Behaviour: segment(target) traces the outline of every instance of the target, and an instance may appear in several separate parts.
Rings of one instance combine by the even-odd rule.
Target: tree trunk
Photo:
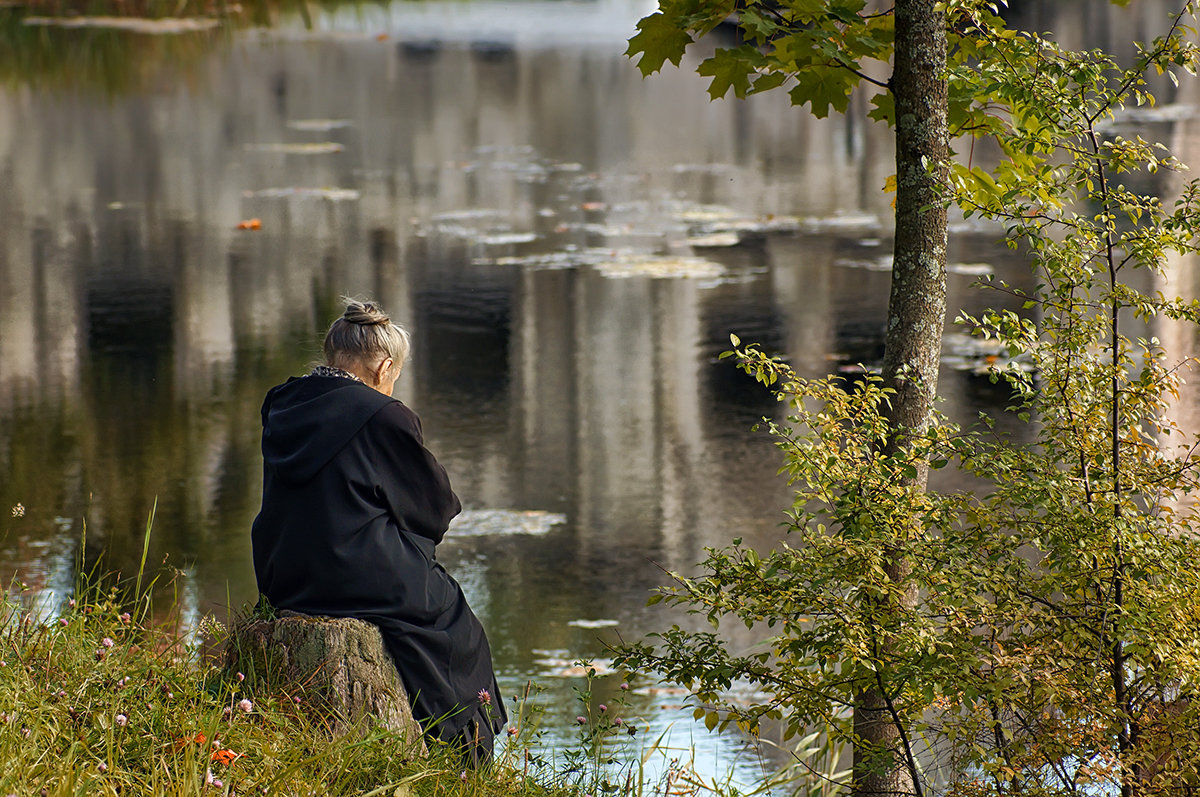
[[[891,83],[896,115],[896,167],[897,183],[893,266],[883,369],[886,383],[897,390],[889,414],[894,432],[886,453],[895,452],[905,445],[909,433],[924,431],[930,420],[936,393],[945,313],[947,221],[943,190],[947,177],[948,142],[946,64],[946,19],[933,0],[896,0],[894,66]],[[882,672],[879,685],[862,689],[857,698],[854,713],[854,731],[859,740],[855,750],[853,794],[857,797],[894,797],[921,793],[914,758],[888,705],[888,673]],[[905,582],[910,574],[897,550],[885,568],[892,581]],[[916,478],[908,480],[915,489],[924,489],[928,474],[928,463],[919,463]],[[888,766],[878,767],[880,750],[890,752]],[[915,605],[915,589],[908,588],[904,601]],[[889,639],[877,639],[886,660]]]

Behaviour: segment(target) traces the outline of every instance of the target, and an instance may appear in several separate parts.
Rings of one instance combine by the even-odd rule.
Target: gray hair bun
[[[410,340],[408,332],[401,325],[392,323],[389,316],[378,303],[370,300],[363,300],[344,297],[345,309],[342,317],[333,322],[325,338],[323,349],[326,360],[325,364],[349,370],[359,367],[374,367],[382,358],[390,357],[396,369],[401,368],[406,361],[410,351]]]
[[[370,301],[360,301],[346,298],[346,309],[343,315],[343,319],[350,323],[367,326],[390,324],[390,316],[377,304]]]

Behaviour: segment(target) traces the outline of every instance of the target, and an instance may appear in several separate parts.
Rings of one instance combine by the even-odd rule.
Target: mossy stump
[[[404,736],[413,745],[414,755],[423,755],[425,750],[419,725],[413,717],[409,699],[377,626],[352,618],[317,617],[287,613],[275,619],[247,618],[236,625],[226,651],[226,666],[230,672],[241,672],[255,692],[296,697],[326,723],[331,734],[338,736],[381,727]]]

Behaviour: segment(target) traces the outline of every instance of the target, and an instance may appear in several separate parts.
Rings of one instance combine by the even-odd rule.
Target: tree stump
[[[253,688],[297,697],[324,720],[333,736],[379,726],[404,736],[413,746],[415,756],[425,752],[420,728],[412,714],[409,698],[376,626],[358,619],[307,616],[288,612],[273,620],[248,618],[236,625],[226,651],[226,665],[230,672],[242,672]]]

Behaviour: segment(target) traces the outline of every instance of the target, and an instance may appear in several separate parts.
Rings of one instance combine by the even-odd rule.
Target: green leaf
[[[835,67],[814,67],[795,74],[797,85],[788,92],[793,105],[809,104],[812,114],[818,118],[826,118],[832,109],[840,113],[847,109],[851,92],[858,80],[857,76],[847,70]]]
[[[629,45],[625,53],[628,57],[640,56],[637,65],[644,77],[660,70],[666,60],[678,67],[687,46],[693,42],[690,35],[662,13],[655,13],[640,20],[637,25],[639,32],[629,39]]]
[[[712,78],[709,88],[709,94],[712,99],[722,99],[731,88],[737,97],[744,98],[751,87],[750,76],[756,74],[756,62],[761,64],[762,58],[755,47],[749,45],[744,45],[736,49],[720,48],[709,58],[703,61],[698,68],[698,74]]]
[[[753,81],[753,85],[750,93],[753,94],[761,93],[776,88],[784,83],[787,79],[788,75],[780,71],[773,71],[761,74]]]

